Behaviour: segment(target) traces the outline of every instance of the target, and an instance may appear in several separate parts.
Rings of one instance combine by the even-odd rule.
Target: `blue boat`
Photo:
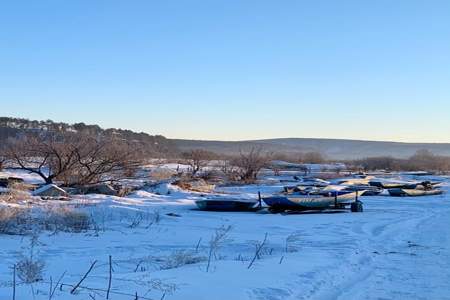
[[[257,200],[233,199],[216,199],[212,198],[214,199],[210,199],[200,200],[196,201],[196,204],[200,210],[211,211],[226,211],[230,212],[243,211],[254,211],[256,206],[258,202]]]
[[[344,209],[346,206],[356,204],[361,206],[360,208],[355,208],[355,211],[362,211],[362,203],[357,200],[358,192],[346,191],[330,191],[325,193],[304,195],[279,195],[268,197],[264,197],[263,200],[270,208],[269,210],[273,212],[280,212],[288,210],[304,211],[311,210],[341,209]],[[352,205],[352,211],[354,209]]]

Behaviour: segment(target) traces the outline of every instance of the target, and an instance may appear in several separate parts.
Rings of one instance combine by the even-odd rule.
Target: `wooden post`
[[[199,238],[198,242],[196,246],[195,252],[198,253],[199,248],[202,240],[202,238]]]
[[[13,271],[13,295],[12,300],[15,300],[16,298],[16,264],[14,264]]]
[[[355,202],[359,201],[358,200],[358,191],[356,191]]]
[[[258,191],[258,194],[259,208],[263,207],[262,206],[262,200],[261,193],[262,192]]]
[[[75,292],[82,283],[87,277],[94,267],[97,262],[98,261],[94,261],[91,265],[89,269],[77,284],[74,286],[70,292],[72,294],[76,293]]]
[[[109,299],[110,292],[112,281],[112,257],[113,256],[109,255],[109,280],[108,284],[107,295],[106,299]]]
[[[335,208],[337,208],[338,202],[337,190],[336,192],[335,190],[335,199],[334,200],[335,204]]]

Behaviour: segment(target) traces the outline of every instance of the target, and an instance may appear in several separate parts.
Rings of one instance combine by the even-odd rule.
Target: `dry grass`
[[[8,190],[6,193],[0,195],[0,201],[11,203],[16,203],[25,200],[29,200],[31,196],[30,192],[31,186],[20,182],[14,182],[9,185]]]
[[[186,251],[180,250],[182,251],[177,251],[166,257],[161,266],[161,270],[166,270],[178,268],[182,267],[182,266],[195,264],[206,261],[208,259],[205,257],[196,255],[194,252],[190,251]]]
[[[222,226],[216,229],[209,242],[209,253],[207,263],[206,272],[209,272],[211,261],[213,257],[217,258],[217,253],[218,251],[226,242],[231,241],[228,237],[232,229],[231,225],[227,226]]]
[[[80,233],[88,230],[92,227],[93,221],[90,215],[84,212],[80,211],[68,206],[58,206],[56,207],[52,207],[47,209],[46,216],[42,219],[43,228],[47,230],[58,232],[58,231]]]
[[[156,181],[164,181],[170,179],[177,174],[175,171],[165,168],[158,168],[153,170],[152,170],[150,174],[151,179],[152,179]]]
[[[71,207],[65,206],[49,207],[42,209],[17,208],[9,206],[0,207],[0,234],[7,234],[14,235],[27,234],[35,231],[46,230],[52,231],[56,233],[60,231],[78,233],[87,231],[94,227],[93,219],[89,214]]]
[[[9,235],[17,234],[21,234],[26,228],[28,216],[28,209],[24,209],[5,206],[7,207],[0,207],[0,234],[11,234]]]

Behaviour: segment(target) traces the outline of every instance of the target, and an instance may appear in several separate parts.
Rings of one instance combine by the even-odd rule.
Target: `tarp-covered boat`
[[[317,178],[302,178],[300,182],[297,184],[298,186],[309,187],[307,186],[316,187],[325,187],[331,184],[330,183],[330,182]]]
[[[408,189],[396,188],[394,189],[389,189],[388,191],[391,196],[398,197],[408,197],[423,196],[438,195],[443,194],[443,191],[439,189],[431,189],[427,190],[421,189]]]
[[[196,204],[200,210],[213,211],[252,211],[259,201],[251,199],[230,199],[210,198],[212,199],[196,200]]]
[[[320,194],[298,195],[279,195],[268,197],[264,197],[263,200],[271,209],[273,211],[296,210],[323,210],[331,208],[345,208],[345,206],[354,203],[357,197],[357,192],[342,192],[344,191],[334,192],[329,192]]]
[[[402,182],[388,181],[370,181],[369,184],[371,186],[377,187],[385,189],[393,189],[400,188],[411,189],[415,189],[419,183]]]
[[[345,190],[350,191],[354,191],[354,192],[358,191],[360,196],[374,196],[378,195],[383,192],[383,189],[379,187],[361,184],[357,184],[355,185],[348,185],[345,189]]]

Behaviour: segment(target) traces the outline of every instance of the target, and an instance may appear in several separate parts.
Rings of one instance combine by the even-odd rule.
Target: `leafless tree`
[[[218,166],[220,171],[224,175],[225,175],[228,180],[233,181],[237,181],[240,179],[240,175],[239,168],[233,164],[235,159],[234,157],[223,157],[221,158],[220,158]]]
[[[234,159],[232,164],[239,168],[237,170],[240,176],[241,180],[247,182],[251,182],[257,179],[257,176],[260,170],[268,165],[271,159],[271,155],[263,152],[263,148],[251,148],[250,151],[246,152],[241,151],[239,156]]]
[[[195,149],[190,151],[189,151],[182,154],[183,158],[184,158],[186,163],[190,166],[192,170],[192,174],[195,175],[204,167],[208,164],[208,162],[214,158],[216,156],[212,152],[200,149]]]
[[[392,171],[416,171],[420,170],[429,171],[436,171],[442,173],[448,172],[450,169],[450,157],[436,155],[427,150],[420,150],[407,159],[388,157],[371,157],[359,160],[351,161],[347,162],[348,166],[356,170],[360,170],[361,169],[365,171],[376,170],[382,169]]]
[[[450,157],[440,156],[439,156],[435,158],[437,160],[436,165],[437,163],[437,167],[436,170],[441,173],[443,174],[449,171],[450,171]]]
[[[358,165],[360,166],[362,170],[366,171],[375,170],[388,170],[390,171],[398,169],[398,162],[395,158],[385,156],[387,157],[371,157],[356,161],[353,165]]]
[[[55,178],[73,167],[76,162],[76,157],[75,152],[70,149],[67,145],[67,141],[61,141],[56,135],[43,137],[32,135],[28,135],[10,142],[6,151],[6,156],[11,168],[22,169],[37,174],[44,179],[47,184],[52,183]]]
[[[125,142],[120,140],[114,140],[110,138],[94,138],[90,136],[76,134],[62,133],[55,134],[54,133],[43,136],[29,135],[13,141],[9,143],[6,152],[6,158],[11,168],[22,169],[39,175],[48,184],[52,183],[56,180],[60,180],[66,185],[77,185],[97,183],[111,179],[113,175],[117,175],[137,166],[137,159],[134,154],[134,148]]]
[[[5,157],[3,152],[2,151],[1,149],[0,151],[0,172],[3,168],[4,164],[6,160],[6,157]]]
[[[131,145],[127,142],[123,140],[86,138],[84,143],[75,149],[76,159],[77,163],[70,171],[63,174],[60,179],[64,179],[65,185],[79,185],[94,184],[121,178],[126,177],[134,173],[140,164],[139,151],[136,150],[137,145]]]

